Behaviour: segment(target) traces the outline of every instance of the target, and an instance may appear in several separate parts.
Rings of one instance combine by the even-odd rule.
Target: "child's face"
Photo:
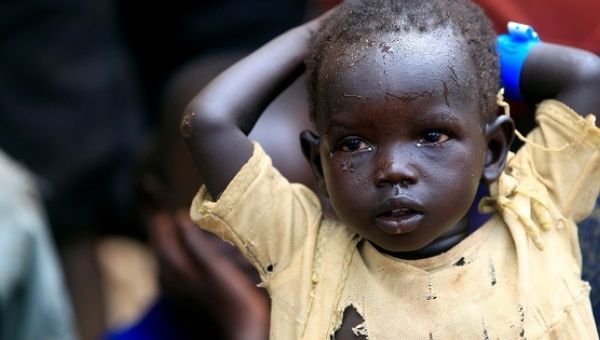
[[[438,30],[428,33],[388,34],[344,48],[335,57],[331,57],[322,64],[318,100],[319,113],[320,155],[327,192],[340,219],[350,228],[389,253],[413,251],[435,242],[445,242],[446,234],[466,214],[473,201],[483,171],[487,148],[483,122],[480,118],[471,67],[461,43],[449,30]]]

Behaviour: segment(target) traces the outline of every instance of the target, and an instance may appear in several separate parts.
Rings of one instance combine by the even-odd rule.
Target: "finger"
[[[220,251],[224,241],[221,240],[199,229],[191,220],[187,214],[179,212],[176,215],[178,227],[182,233],[182,240],[185,244],[187,249],[192,255],[194,261],[201,266],[212,273],[215,279],[223,280],[230,276],[238,277],[242,280],[248,281],[245,274],[234,265],[234,259],[230,252]]]
[[[216,250],[210,237],[210,234],[204,231],[192,221],[188,213],[184,212],[182,209],[176,212],[175,217],[177,234],[181,243],[193,259],[200,260],[198,264],[202,266],[206,265],[206,259],[215,256]]]
[[[224,245],[228,246],[220,239],[214,235],[199,228],[191,219],[188,213],[180,210],[175,214],[176,228],[179,238],[188,260],[193,263],[194,267],[202,274],[202,279],[209,285],[219,285],[228,284],[229,277],[236,277],[238,281],[246,279],[233,264],[231,255],[221,250]]]
[[[268,319],[268,304],[265,295],[255,285],[246,273],[234,264],[231,253],[223,252],[220,246],[225,242],[202,230],[192,222],[187,213],[183,212],[176,213],[177,228],[181,233],[182,241],[190,254],[193,261],[200,267],[204,267],[204,287],[207,298],[213,302],[208,302],[217,319],[227,324],[237,322],[255,327],[259,324],[259,330],[267,329]],[[251,320],[250,324],[242,320]]]
[[[165,225],[167,217],[166,216],[167,214],[163,212],[153,213],[150,218],[149,223],[149,239],[150,243],[153,247],[158,246],[159,242],[161,242],[162,234],[164,231],[161,229],[163,225]]]
[[[200,275],[185,250],[184,246],[177,236],[177,230],[175,221],[171,214],[165,213],[159,213],[152,218],[151,227],[151,236],[155,252],[159,263],[161,276],[164,283],[175,288],[184,286],[181,281],[189,282],[190,281],[196,281]]]
[[[177,219],[182,235],[188,232],[187,236],[182,236],[182,242],[186,243],[187,250],[191,253],[196,252],[190,256],[197,265],[207,270],[218,270],[211,267],[220,265],[221,261],[226,262],[225,266],[231,265],[244,276],[254,286],[260,282],[260,277],[254,266],[244,257],[239,249],[231,244],[222,240],[217,236],[209,232],[202,230],[190,220],[189,213],[182,211],[177,213]]]

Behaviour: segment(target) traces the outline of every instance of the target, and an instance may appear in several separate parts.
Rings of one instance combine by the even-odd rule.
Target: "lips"
[[[398,234],[407,233],[415,230],[419,225],[423,217],[423,210],[420,204],[414,200],[406,196],[402,196],[386,200],[378,207],[375,219],[376,226],[384,232],[390,234]]]

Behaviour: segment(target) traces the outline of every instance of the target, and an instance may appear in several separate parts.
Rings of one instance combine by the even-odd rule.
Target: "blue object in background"
[[[185,340],[192,339],[177,325],[176,318],[176,314],[171,311],[167,303],[162,299],[158,299],[151,307],[143,317],[136,323],[126,328],[109,332],[102,340],[161,340],[170,339]]]
[[[500,62],[500,69],[501,85],[505,90],[505,98],[512,100],[522,100],[520,89],[520,77],[523,65],[531,49],[540,42],[540,38],[531,26],[526,25],[513,22],[508,22],[508,33],[497,36],[496,47]]]
[[[592,288],[590,298],[596,322],[600,321],[600,291],[596,288],[600,287],[600,197],[597,197],[596,205],[591,215],[585,220],[578,224],[578,234],[582,255],[583,263],[582,276],[583,280],[588,281]]]

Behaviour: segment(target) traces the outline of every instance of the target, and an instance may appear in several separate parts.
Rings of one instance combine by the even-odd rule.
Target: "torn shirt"
[[[555,338],[598,339],[589,301],[589,285],[581,280],[581,260],[575,223],[591,211],[600,186],[600,130],[594,126],[593,118],[584,119],[560,102],[548,99],[537,108],[538,127],[529,135],[530,142],[509,158],[506,171],[491,188],[492,195],[481,202],[481,209],[495,212],[492,218],[476,231],[446,253],[420,260],[402,260],[383,254],[338,222],[324,219],[316,195],[302,185],[290,183],[274,168],[260,146],[256,144],[253,156],[242,168],[216,202],[211,201],[204,187],[192,202],[191,215],[196,223],[239,247],[258,270],[271,297],[271,339],[329,339],[339,327],[344,309],[352,304],[364,319],[362,325],[353,325],[370,339],[442,339],[455,338],[524,339]]]

